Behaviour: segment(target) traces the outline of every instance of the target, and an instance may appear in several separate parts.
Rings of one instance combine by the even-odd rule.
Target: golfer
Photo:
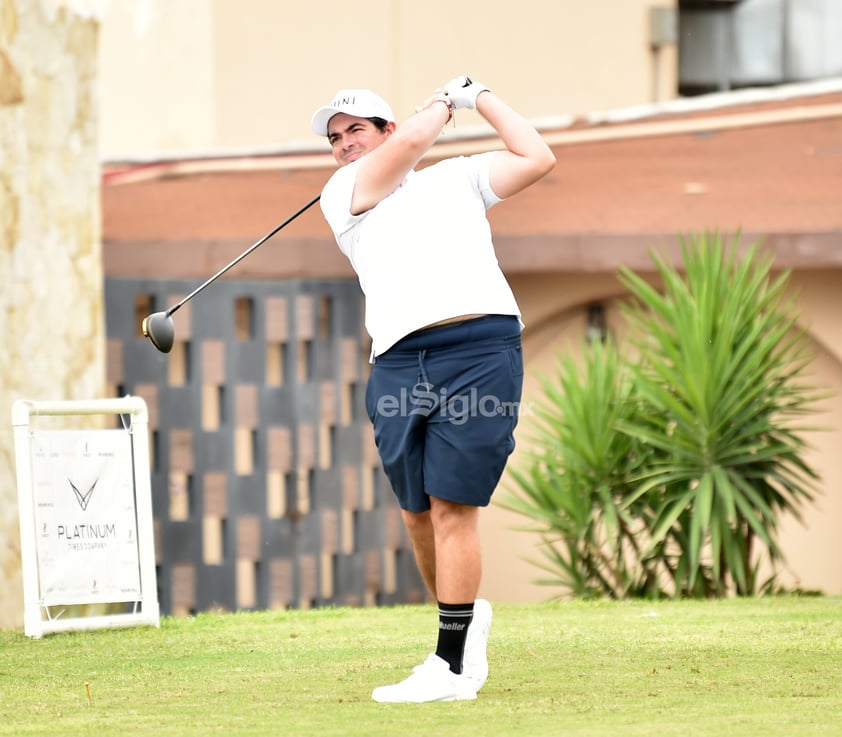
[[[326,137],[339,167],[322,190],[320,205],[339,246],[355,270],[365,297],[365,324],[372,341],[372,368],[365,399],[382,465],[398,500],[420,573],[438,604],[439,626],[435,651],[402,682],[373,689],[374,701],[400,703],[474,699],[488,676],[486,645],[492,618],[490,603],[476,599],[481,579],[481,555],[478,534],[478,510],[488,505],[512,450],[523,379],[520,310],[496,259],[486,210],[544,177],[554,167],[555,157],[533,126],[486,87],[462,75],[444,85],[399,126],[388,103],[368,89],[344,89],[311,117],[314,133]],[[458,156],[415,170],[458,109],[475,108],[497,133],[505,149],[470,156]]]

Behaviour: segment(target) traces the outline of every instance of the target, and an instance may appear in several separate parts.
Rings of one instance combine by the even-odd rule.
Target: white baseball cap
[[[336,93],[331,103],[318,109],[313,115],[311,122],[311,126],[316,135],[327,136],[329,120],[338,113],[344,113],[352,116],[366,118],[378,117],[390,122],[395,122],[395,118],[391,108],[385,100],[368,89],[343,89]]]

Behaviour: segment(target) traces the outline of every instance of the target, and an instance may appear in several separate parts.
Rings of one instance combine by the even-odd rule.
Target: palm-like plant
[[[543,380],[545,396],[525,470],[511,469],[517,492],[503,500],[507,507],[534,520],[545,541],[545,569],[555,574],[541,582],[560,585],[575,595],[720,596],[732,591],[745,595],[770,589],[783,556],[775,535],[781,514],[798,512],[815,494],[816,474],[803,459],[804,447],[797,424],[820,396],[800,380],[810,358],[790,300],[785,296],[789,273],[772,276],[772,259],[760,257],[756,244],[738,261],[736,239],[730,247],[717,235],[703,235],[682,243],[684,274],[653,253],[653,260],[662,285],[660,291],[626,268],[619,275],[632,297],[622,310],[629,323],[633,361],[623,357],[612,344],[587,346],[583,367],[564,359],[557,377]],[[764,552],[774,573],[766,583],[757,579]]]
[[[773,278],[771,257],[760,258],[756,244],[738,261],[736,243],[729,248],[717,234],[682,243],[685,276],[658,256],[653,257],[663,285],[661,293],[626,268],[619,275],[635,299],[624,308],[641,360],[631,367],[641,404],[634,421],[622,420],[617,429],[654,449],[649,464],[628,504],[646,496],[656,513],[648,552],[657,551],[679,595],[723,595],[731,584],[739,594],[752,594],[765,587],[757,579],[760,542],[773,568],[784,559],[775,535],[781,513],[798,514],[803,503],[813,499],[816,474],[803,460],[805,445],[794,425],[818,396],[798,380],[809,361],[807,345],[786,292],[788,272]]]
[[[617,424],[630,418],[633,406],[627,369],[620,362],[613,342],[584,345],[582,367],[569,357],[561,359],[556,375],[541,379],[545,398],[537,404],[534,441],[527,455],[529,460],[526,469],[511,468],[510,473],[522,493],[505,497],[503,506],[531,518],[543,538],[544,562],[538,564],[550,575],[540,583],[561,586],[580,598],[607,595],[618,598],[640,593],[641,584],[650,576],[639,568],[641,559],[638,535],[645,499],[628,503],[634,488],[631,483],[644,451],[632,436],[617,432]]]

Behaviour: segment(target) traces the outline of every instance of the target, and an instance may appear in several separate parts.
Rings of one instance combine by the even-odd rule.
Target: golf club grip
[[[269,239],[319,201],[320,197],[320,193],[312,199],[271,231],[265,235],[232,261],[217,272],[180,301],[167,310],[166,315],[170,316],[182,306],[204,289],[236,265]]]

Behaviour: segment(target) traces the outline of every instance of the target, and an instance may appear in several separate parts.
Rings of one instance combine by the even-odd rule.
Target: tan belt
[[[485,317],[486,313],[481,313],[479,314],[468,314],[444,319],[424,326],[413,332],[421,332],[433,328],[467,321],[478,318]]]

